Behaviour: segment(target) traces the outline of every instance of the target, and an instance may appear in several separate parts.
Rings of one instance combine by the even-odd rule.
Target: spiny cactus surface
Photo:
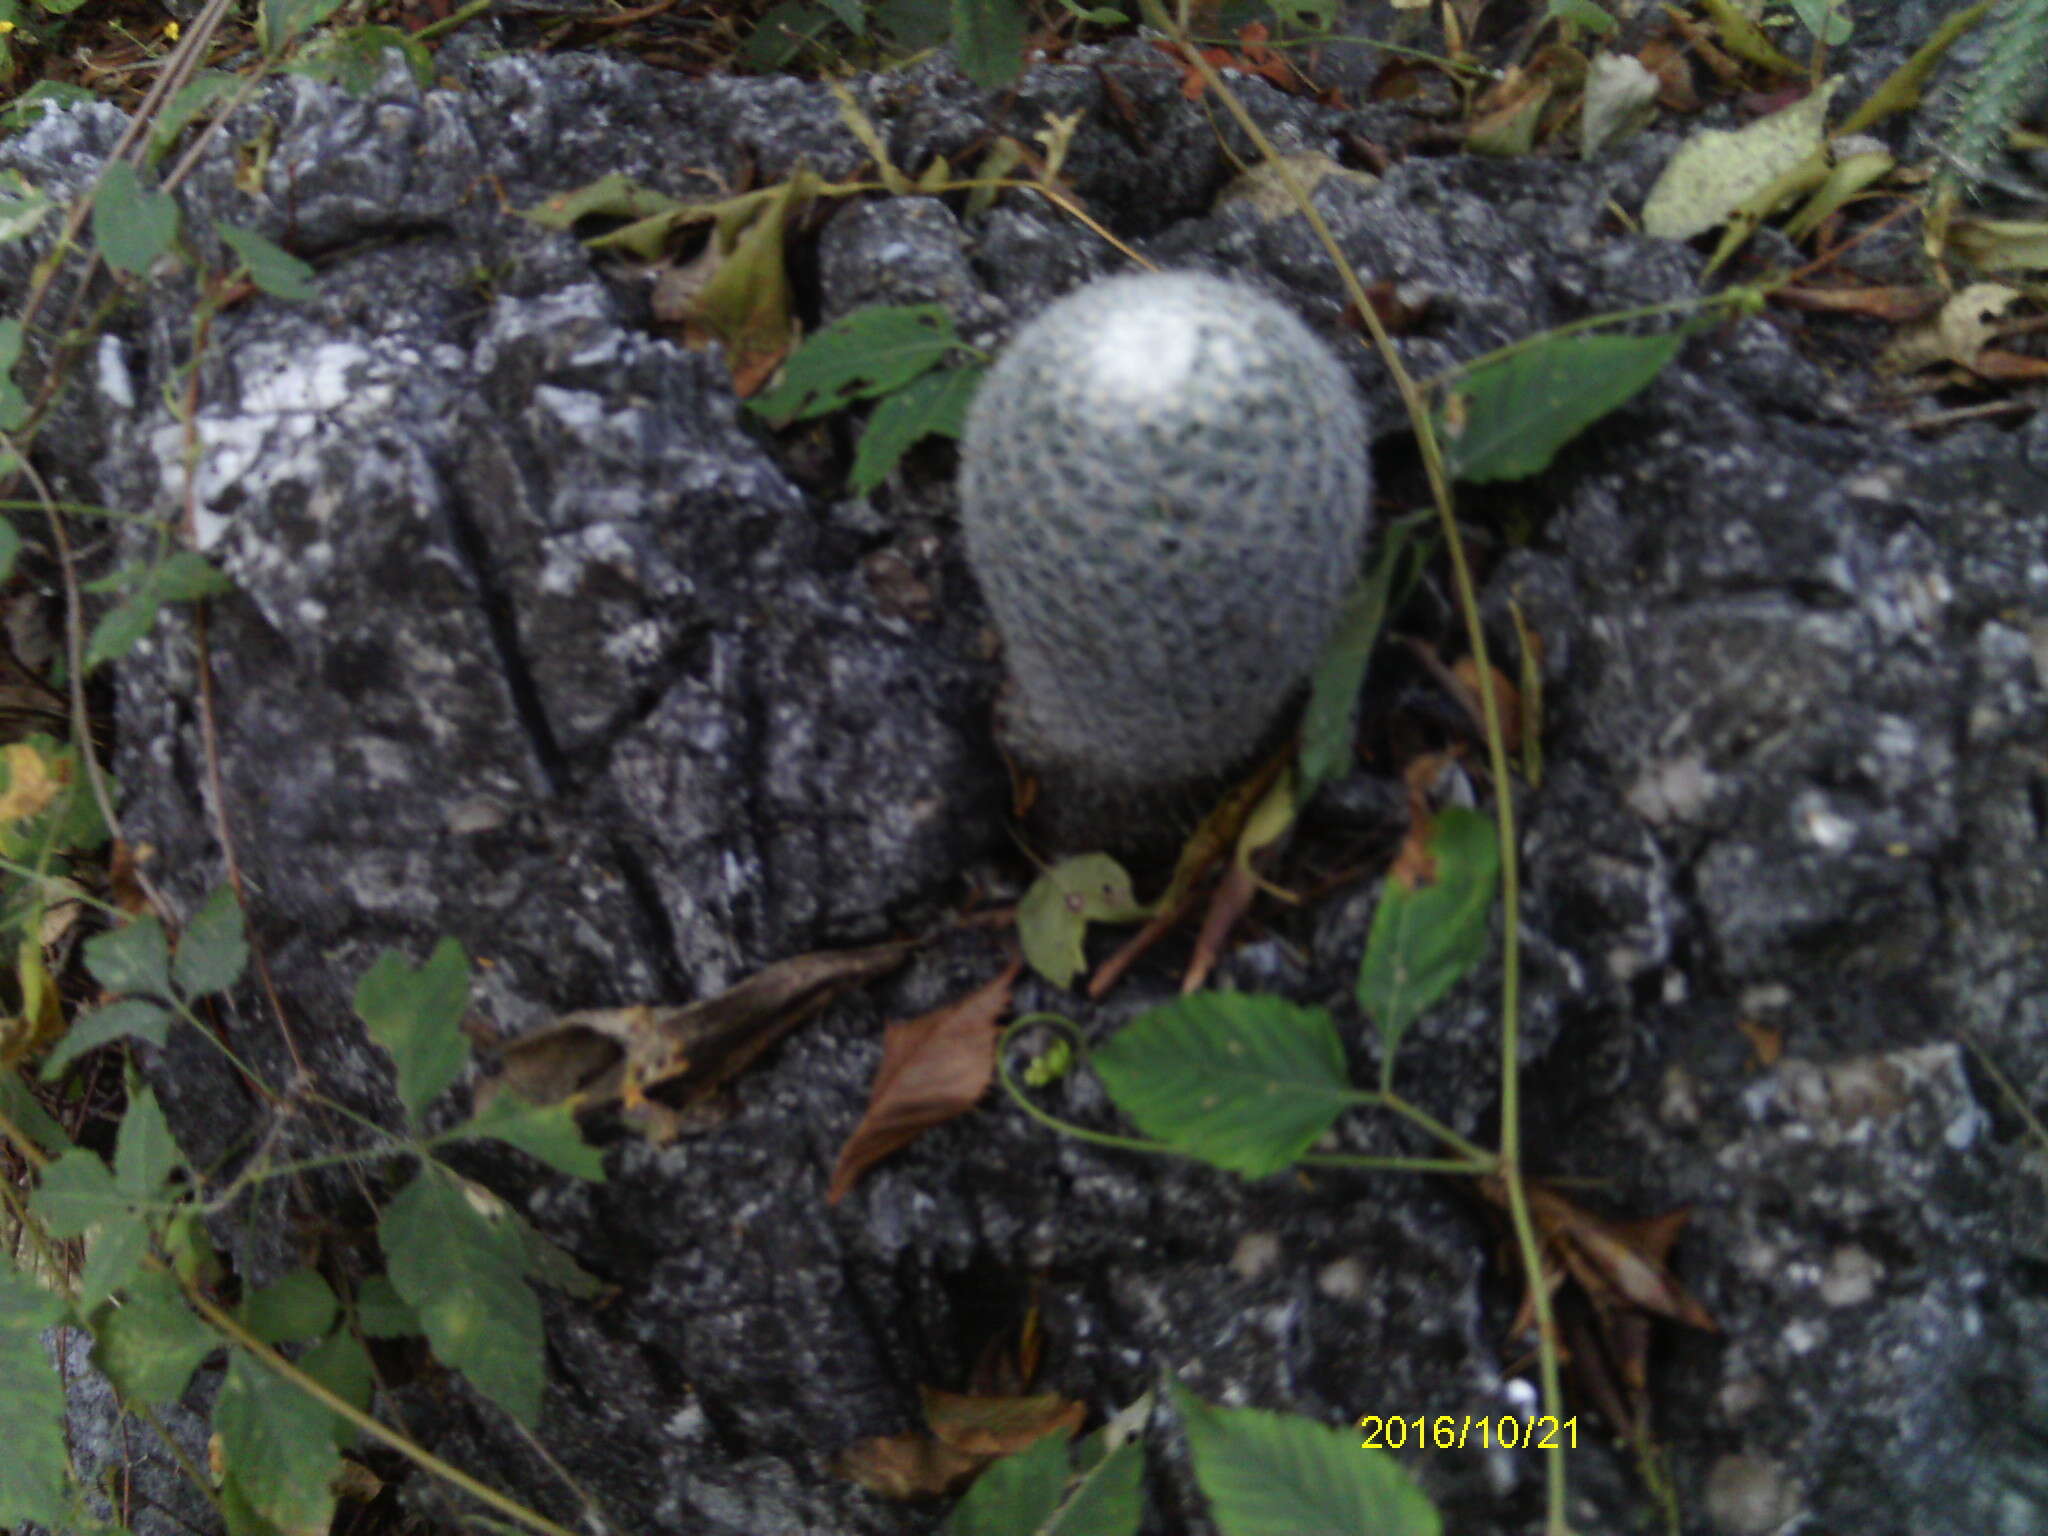
[[[1060,300],[1019,333],[977,392],[964,437],[960,479],[966,548],[1004,639],[1014,688],[1010,739],[1027,759],[1130,789],[1185,783],[1228,771],[1256,747],[1318,656],[1357,568],[1370,513],[1367,417],[1350,378],[1296,315],[1253,289],[1198,273],[1166,273],[1104,279]]]

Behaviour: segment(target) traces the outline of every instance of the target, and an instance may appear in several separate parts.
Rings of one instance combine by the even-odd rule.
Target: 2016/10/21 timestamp
[[[1399,1450],[1409,1448],[1463,1449],[1467,1447],[1542,1450],[1577,1448],[1577,1416],[1561,1420],[1549,1415],[1528,1419],[1504,1415],[1495,1416],[1451,1415],[1403,1417],[1367,1414],[1357,1422],[1365,1434],[1361,1449]]]

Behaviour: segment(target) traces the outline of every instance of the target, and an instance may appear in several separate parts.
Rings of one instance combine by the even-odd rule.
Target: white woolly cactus
[[[1350,379],[1308,327],[1276,301],[1242,285],[1191,272],[1100,280],[1060,300],[1019,332],[976,394],[962,446],[960,486],[967,551],[1004,639],[1015,688],[1009,735],[1025,758],[1119,789],[1169,787],[1225,773],[1256,748],[1316,660],[1356,571],[1371,512],[1367,417]]]

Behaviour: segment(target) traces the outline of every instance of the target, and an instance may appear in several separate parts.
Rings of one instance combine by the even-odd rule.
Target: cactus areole
[[[1124,789],[1187,783],[1227,772],[1257,748],[1319,656],[1357,569],[1371,511],[1367,419],[1350,378],[1295,314],[1251,288],[1199,273],[1167,273],[1100,280],[1058,301],[1019,333],[985,380],[968,415],[959,480],[967,551],[1004,640],[1014,688],[1006,732],[1021,757]]]

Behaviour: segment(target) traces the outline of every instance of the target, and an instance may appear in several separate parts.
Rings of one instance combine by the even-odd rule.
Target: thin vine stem
[[[1489,765],[1496,789],[1503,922],[1500,1049],[1501,1087],[1499,1170],[1538,1332],[1538,1375],[1545,1414],[1563,1417],[1558,1335],[1539,1240],[1521,1168],[1519,1044],[1519,878],[1513,784],[1476,586],[1457,523],[1447,466],[1422,391],[1404,366],[1382,320],[1330,228],[1290,166],[1201,50],[1190,43],[1184,17],[1169,16],[1161,0],[1140,0],[1148,19],[1176,46],[1262,154],[1332,260],[1353,305],[1395,383],[1411,423],[1443,531],[1473,659],[1484,720]],[[1566,1462],[1563,1446],[1546,1450],[1546,1536],[1568,1536]]]

